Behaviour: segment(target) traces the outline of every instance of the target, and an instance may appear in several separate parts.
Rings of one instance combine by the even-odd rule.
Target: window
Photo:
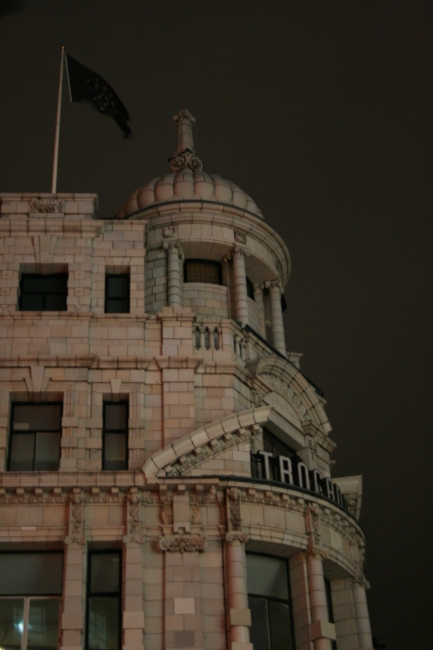
[[[57,650],[59,637],[59,619],[63,557],[61,552],[10,552],[0,554],[0,645],[5,650]]]
[[[328,578],[324,578],[326,594],[327,605],[329,622],[333,623],[335,622],[333,610],[331,584]],[[331,644],[332,650],[337,650],[337,645],[335,640],[331,640]]]
[[[105,313],[129,313],[130,309],[130,277],[128,273],[116,274],[106,273],[105,290]]]
[[[127,465],[128,412],[128,402],[123,401],[121,402],[104,402],[103,411],[103,470],[122,470],[127,469]]]
[[[62,408],[62,402],[29,403],[20,402],[12,404],[10,436],[9,471],[55,471],[59,469]]]
[[[190,259],[184,261],[184,282],[190,282],[205,283],[222,285],[222,267],[220,262],[198,259]]]
[[[88,560],[87,616],[86,637],[86,650],[119,650],[121,642],[121,556],[119,551],[94,551],[89,553]]]
[[[280,476],[278,464],[278,456],[284,456],[288,458],[292,458],[295,462],[299,460],[294,450],[284,443],[267,429],[263,427],[263,450],[273,455],[268,460],[271,480],[280,481]],[[263,464],[264,460],[262,455],[258,454],[252,454],[251,458],[252,464],[252,476],[255,478],[260,478],[265,479],[266,477]]]
[[[253,300],[255,299],[254,296],[254,288],[253,283],[249,279],[247,276],[246,280],[247,294],[247,296]]]
[[[39,274],[25,273],[21,275],[19,307],[20,311],[67,311],[67,288],[68,276],[66,273],[44,274]]]
[[[248,597],[252,620],[251,633],[251,641],[255,650],[293,650],[295,646],[293,636],[293,628],[290,598],[288,565],[286,560],[279,558],[262,555],[246,553]]]

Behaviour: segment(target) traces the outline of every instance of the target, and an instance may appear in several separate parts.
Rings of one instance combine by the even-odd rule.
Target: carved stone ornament
[[[69,515],[69,529],[68,534],[65,539],[65,544],[78,543],[82,545],[86,542],[83,532],[84,518],[84,508],[82,492],[80,488],[73,488],[70,494]]]
[[[172,226],[167,226],[162,229],[163,238],[168,239],[175,236],[176,232],[176,226],[174,225],[170,225]]]
[[[241,523],[240,500],[240,496],[239,491],[233,488],[229,488],[226,493],[227,497],[228,509],[229,526],[232,531],[241,531]]]
[[[42,199],[44,200],[37,199],[33,199],[29,201],[30,212],[51,213],[59,213],[64,211],[65,202],[53,199]]]
[[[191,504],[190,515],[190,523],[193,524],[199,524],[201,520],[201,514],[200,507],[198,503],[193,503]]]
[[[161,508],[161,515],[162,523],[166,525],[169,525],[173,523],[173,520],[172,507],[170,503],[164,503]]]
[[[252,389],[251,392],[251,401],[253,405],[257,408],[263,406],[264,402],[264,394],[260,391],[256,389]]]
[[[201,171],[203,168],[203,163],[197,155],[187,149],[186,151],[181,154],[169,159],[170,168],[173,173],[176,173],[186,169],[189,169],[193,171]]]
[[[128,492],[127,498],[128,502],[128,506],[127,525],[128,534],[136,534],[140,532],[140,501],[138,493],[136,488],[131,488]]]
[[[159,538],[158,545],[161,551],[188,553],[196,551],[202,552],[206,549],[207,541],[203,535],[180,535],[178,536],[163,536]]]
[[[247,238],[246,234],[236,230],[234,230],[234,239],[235,241],[245,245],[247,242]]]
[[[266,373],[260,374],[260,379],[261,379],[274,390],[294,404],[297,408],[303,421],[309,421],[312,419],[308,412],[306,407],[287,382],[274,375]]]
[[[240,531],[233,531],[226,534],[225,539],[228,543],[232,544],[233,542],[238,541],[241,543],[245,544],[249,539],[249,535],[247,533]]]

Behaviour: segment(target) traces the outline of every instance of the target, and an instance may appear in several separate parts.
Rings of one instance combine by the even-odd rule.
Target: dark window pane
[[[221,263],[207,260],[186,260],[184,264],[184,278],[185,282],[194,282],[215,284],[222,285],[222,268]]]
[[[107,276],[106,280],[107,282],[107,297],[112,298],[127,298],[129,291],[129,275],[114,275],[112,276]]]
[[[288,600],[287,564],[285,560],[278,558],[253,554],[247,554],[247,573],[248,593],[255,594]]]
[[[19,430],[44,431],[61,431],[62,403],[56,404],[15,404],[13,408],[13,430]]]
[[[107,299],[105,313],[129,313],[129,300],[119,299]]]
[[[105,435],[104,446],[104,469],[126,469],[126,462],[127,458],[126,449],[126,434],[122,433],[110,433]]]
[[[263,436],[264,450],[269,452],[276,456],[282,455],[288,457],[295,455],[295,451],[283,442],[268,430],[264,428],[263,432]]]
[[[42,311],[44,303],[43,295],[21,294],[20,305],[20,309],[24,311]]]
[[[52,433],[45,432],[36,434],[35,469],[37,471],[55,471],[59,468],[60,450],[60,433]]]
[[[107,431],[127,431],[127,403],[118,403],[114,404],[110,403],[106,403],[104,406],[104,429]]]
[[[253,284],[247,277],[246,279],[247,293],[248,297],[254,300],[254,289]]]
[[[89,597],[88,614],[88,650],[118,650],[119,646],[120,632],[120,615],[119,617],[120,605],[119,598],[115,597]]]
[[[14,433],[11,439],[11,443],[9,467],[10,471],[33,471],[34,463],[35,434],[29,433]]]
[[[267,610],[267,603],[266,599],[249,597],[249,607],[251,611],[252,624],[250,630],[251,640],[254,650],[271,650]]]
[[[100,593],[115,593],[119,591],[120,587],[120,553],[90,553],[90,570],[91,574],[90,587],[91,594]]]
[[[18,598],[9,598],[5,599],[0,599],[0,639],[1,647],[5,650],[20,650],[23,630],[24,603],[24,599]]]
[[[44,311],[67,311],[67,294],[45,294],[45,302]]]
[[[59,611],[60,599],[31,599],[29,612],[28,633],[27,650],[57,650],[58,645],[59,625]]]
[[[62,586],[62,577],[63,557],[62,553],[44,553],[31,552],[27,553],[0,553],[0,595],[54,595],[61,594]]]
[[[21,278],[20,289],[20,310],[55,311],[65,311],[67,308],[67,286],[68,278],[67,274],[50,274],[46,275],[38,274],[23,274]]]
[[[272,650],[292,650],[292,640],[291,621],[288,603],[282,603],[268,599],[269,624],[270,628],[271,642]]]

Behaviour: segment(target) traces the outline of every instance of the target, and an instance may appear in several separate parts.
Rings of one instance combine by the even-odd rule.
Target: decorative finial
[[[190,169],[193,171],[199,171],[203,169],[203,164],[199,157],[195,155],[192,131],[192,125],[195,124],[196,120],[187,109],[181,109],[177,115],[173,117],[173,121],[177,124],[178,134],[178,144],[176,156],[169,159],[170,169],[175,173],[185,169]]]

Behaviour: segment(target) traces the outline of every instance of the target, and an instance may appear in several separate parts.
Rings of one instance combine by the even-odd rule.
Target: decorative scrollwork
[[[159,549],[162,551],[186,553],[197,551],[202,552],[206,549],[207,541],[205,537],[201,535],[181,535],[179,536],[163,536],[159,538],[158,543]]]

